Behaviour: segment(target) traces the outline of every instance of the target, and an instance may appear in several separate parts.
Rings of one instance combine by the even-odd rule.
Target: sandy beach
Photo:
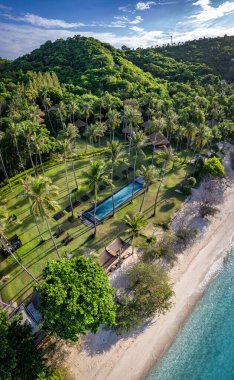
[[[220,267],[231,243],[234,235],[234,186],[233,174],[229,186],[226,191],[224,202],[218,207],[220,211],[205,228],[204,232],[191,248],[180,255],[177,263],[170,273],[175,293],[174,304],[170,311],[154,320],[151,324],[140,329],[124,337],[116,336],[113,332],[101,330],[96,336],[90,334],[83,339],[82,347],[70,347],[65,365],[70,371],[74,379],[81,380],[137,380],[144,379],[151,368],[173,341],[178,331],[191,312],[199,298],[201,297],[209,282]]]

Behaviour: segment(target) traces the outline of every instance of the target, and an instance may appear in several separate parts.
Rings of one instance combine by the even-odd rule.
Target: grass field
[[[93,230],[80,222],[77,216],[92,205],[92,195],[90,194],[90,200],[82,203],[74,210],[75,218],[73,222],[68,221],[69,212],[61,220],[56,222],[51,216],[50,221],[53,233],[59,225],[65,229],[65,234],[56,240],[60,252],[62,256],[71,251],[76,255],[84,254],[88,255],[92,252],[99,253],[113,239],[118,235],[126,239],[125,227],[123,219],[127,212],[133,213],[138,212],[143,195],[136,197],[133,202],[125,205],[116,212],[115,216],[108,219],[98,226],[98,232],[94,239]],[[40,225],[45,241],[41,244],[33,217],[30,212],[28,202],[23,198],[22,185],[18,184],[13,187],[13,191],[8,190],[2,190],[0,196],[7,200],[8,213],[17,215],[17,222],[12,222],[7,231],[7,236],[10,237],[15,234],[19,236],[23,244],[21,248],[17,251],[27,269],[36,276],[40,278],[43,269],[48,261],[57,257],[45,225],[40,221]],[[173,214],[180,206],[184,199],[183,195],[175,192],[176,187],[182,182],[185,174],[185,165],[175,165],[173,172],[169,164],[158,201],[156,217],[152,217],[153,206],[158,183],[151,185],[146,196],[143,212],[149,223],[144,232],[146,236],[150,234],[152,226],[168,222]],[[8,276],[0,284],[0,294],[3,301],[15,300],[19,305],[31,292],[34,285],[32,279],[10,258],[0,260],[0,281],[4,276]],[[60,188],[58,201],[63,211],[69,205],[69,201],[66,189],[65,177],[63,164],[59,163],[46,171],[46,176],[50,177],[55,185]],[[83,158],[75,161],[76,172],[79,180],[79,192],[72,191],[72,197],[79,200],[82,195],[89,191],[85,182],[85,174],[88,170],[91,158]],[[120,176],[119,181],[114,181],[115,189],[120,187],[128,181],[122,174],[124,166],[119,166],[114,173]],[[145,149],[145,158],[140,158],[138,165],[151,163],[151,150]],[[67,231],[74,239],[66,248],[61,242]],[[69,164],[69,179],[70,189],[74,190],[75,186],[73,174]],[[111,193],[111,188],[107,188],[98,195],[100,200]],[[142,244],[143,238],[139,238],[138,244]],[[131,172],[129,179],[134,176]]]

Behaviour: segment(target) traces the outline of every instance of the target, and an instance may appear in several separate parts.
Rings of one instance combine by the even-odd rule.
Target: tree
[[[0,206],[0,241],[4,249],[17,263],[35,282],[39,282],[38,281],[17,258],[14,253],[8,240],[5,235],[5,233],[7,222],[9,219],[9,217],[8,212],[6,208],[2,203]]]
[[[98,199],[98,194],[99,188],[102,183],[110,183],[109,179],[108,178],[108,172],[106,166],[106,165],[103,160],[99,160],[91,162],[90,167],[90,171],[87,173],[85,173],[86,179],[86,183],[89,187],[89,188],[94,194],[94,226],[95,228],[94,233],[94,237],[96,234],[97,230],[96,211]]]
[[[39,217],[45,220],[49,234],[54,246],[54,247],[59,259],[60,255],[56,243],[52,234],[48,218],[51,214],[51,213],[59,210],[59,206],[57,201],[55,199],[59,193],[59,189],[57,186],[53,185],[51,179],[47,177],[45,177],[38,175],[40,176],[34,177],[29,176],[27,179],[27,186],[24,181],[22,183],[25,191],[31,203],[30,209],[35,217]]]
[[[11,123],[8,129],[8,132],[11,137],[12,137],[16,150],[17,154],[19,158],[20,164],[23,170],[25,170],[25,166],[24,165],[23,160],[20,153],[18,143],[18,138],[22,133],[22,131],[19,125],[20,124]]]
[[[108,278],[99,264],[95,263],[93,258],[82,257],[70,259],[72,260],[62,259],[57,262],[53,261],[49,262],[43,273],[43,282],[36,287],[41,296],[42,313],[46,329],[51,332],[56,334],[62,339],[75,341],[78,339],[78,335],[85,334],[89,331],[96,333],[102,324],[113,325],[115,322],[115,307],[113,299],[114,293],[110,287]]]
[[[63,138],[67,140],[69,153],[71,157],[71,162],[73,173],[74,178],[76,186],[77,191],[78,189],[78,182],[75,170],[74,161],[72,155],[73,153],[74,143],[79,136],[79,134],[76,126],[70,123],[67,126],[63,124],[63,130],[59,135],[60,138]]]
[[[141,131],[137,132],[133,132],[131,140],[132,140],[132,147],[135,152],[134,163],[134,177],[132,191],[132,200],[134,195],[134,190],[136,175],[136,167],[138,155],[140,155],[144,156],[144,153],[142,149],[146,143],[147,139],[146,135]]]
[[[11,185],[9,180],[9,176],[7,172],[5,164],[3,158],[1,148],[0,149],[0,160],[3,171],[6,178],[10,186],[11,191],[12,190]],[[1,143],[5,136],[5,133],[1,131],[0,132],[0,143]]]
[[[138,213],[133,216],[131,216],[128,214],[125,216],[124,221],[127,226],[127,233],[129,234],[132,241],[132,254],[134,254],[135,244],[135,240],[139,235],[142,229],[143,228],[147,225],[147,221],[143,218],[142,214]]]
[[[114,132],[115,134],[115,129],[120,125],[121,121],[121,116],[119,112],[117,110],[113,109],[113,110],[108,111],[107,116],[107,121],[110,128],[110,140],[113,139],[113,141],[115,137]]]
[[[111,161],[111,186],[113,189],[114,166],[124,162],[125,162],[125,152],[123,144],[117,141],[112,141],[107,143],[108,150],[107,152],[107,156]],[[113,216],[115,213],[114,195],[112,191],[112,198],[113,212]]]
[[[214,177],[220,177],[224,176],[225,171],[220,159],[216,157],[211,157],[213,158],[210,158],[205,161],[203,170],[205,175],[210,175]]]
[[[44,369],[42,353],[42,349],[36,349],[30,326],[27,324],[22,324],[19,318],[15,318],[12,320],[8,320],[6,313],[0,309],[0,337],[1,335],[0,344],[0,378],[4,380],[9,380],[22,379],[27,380],[36,379],[38,374]]]
[[[144,193],[140,207],[139,212],[143,211],[142,210],[145,199],[146,193],[147,192],[150,185],[151,184],[156,182],[157,178],[157,172],[154,165],[149,165],[151,166],[146,167],[143,165],[142,165],[139,172],[139,175],[143,178],[144,182],[145,189]]]
[[[134,293],[135,300],[138,304],[141,310],[142,318],[149,318],[154,317],[155,313],[159,314],[164,313],[170,308],[172,304],[171,299],[174,294],[171,286],[169,282],[169,277],[167,272],[160,265],[156,265],[143,263],[138,263],[133,268],[128,271],[129,284]]]

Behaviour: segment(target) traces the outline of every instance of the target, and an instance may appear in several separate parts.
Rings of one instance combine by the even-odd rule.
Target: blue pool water
[[[213,280],[208,289],[172,345],[162,359],[149,375],[148,380],[234,380],[234,248],[230,254],[219,273]]]
[[[115,209],[116,209],[123,204],[132,197],[133,186],[133,182],[131,182],[122,188],[114,194],[114,201]],[[111,213],[113,209],[112,197],[111,196],[107,198],[104,201],[97,205],[96,212],[96,219],[101,220]],[[135,182],[134,189],[134,195],[139,192],[143,187],[141,183]],[[94,217],[94,207],[88,211],[84,213],[84,216],[90,217],[88,216]]]

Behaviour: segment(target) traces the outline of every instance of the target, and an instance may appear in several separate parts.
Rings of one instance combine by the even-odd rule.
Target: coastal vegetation
[[[232,51],[233,37],[188,42],[182,45],[130,50],[126,47],[119,49],[91,38],[78,36],[65,40],[49,41],[31,53],[12,62],[1,59],[0,72],[0,237],[1,246],[0,277],[0,302],[5,305],[20,304],[35,291],[40,294],[40,310],[46,332],[65,340],[77,341],[81,335],[97,331],[101,325],[123,334],[171,308],[174,295],[168,272],[180,253],[194,241],[199,231],[189,221],[196,211],[204,220],[214,215],[223,195],[225,170],[222,162],[225,155],[225,145],[234,142],[233,102],[234,98],[231,68],[228,75],[224,75],[220,62],[225,50]],[[107,274],[99,263],[100,253],[118,236],[130,246],[130,254],[137,257],[135,264],[126,273],[127,286],[124,290],[111,288]],[[188,195],[193,197],[193,189],[199,186],[201,190],[195,202],[195,210],[189,209],[173,227],[174,215]],[[124,188],[128,182],[132,183],[132,191],[126,203],[115,206],[115,191]],[[38,369],[31,376],[42,380],[46,375],[39,351],[33,352],[29,372],[34,370],[33,360],[38,361]],[[111,209],[106,218],[97,219],[98,204],[107,196],[111,199]],[[207,47],[216,49],[219,44],[220,52],[213,63],[202,58]],[[5,332],[21,322],[8,322],[2,312],[0,326]],[[84,212],[93,208],[94,212],[88,221],[82,219]],[[24,334],[31,346],[31,331],[25,327]],[[197,57],[190,63],[186,52],[191,50]],[[9,372],[21,365],[15,362],[9,364]],[[133,193],[137,182],[141,188],[138,194]],[[10,344],[6,342],[3,353],[8,352]],[[25,378],[22,374],[8,378]],[[117,269],[122,263],[120,254]],[[229,157],[233,163],[233,150]]]

